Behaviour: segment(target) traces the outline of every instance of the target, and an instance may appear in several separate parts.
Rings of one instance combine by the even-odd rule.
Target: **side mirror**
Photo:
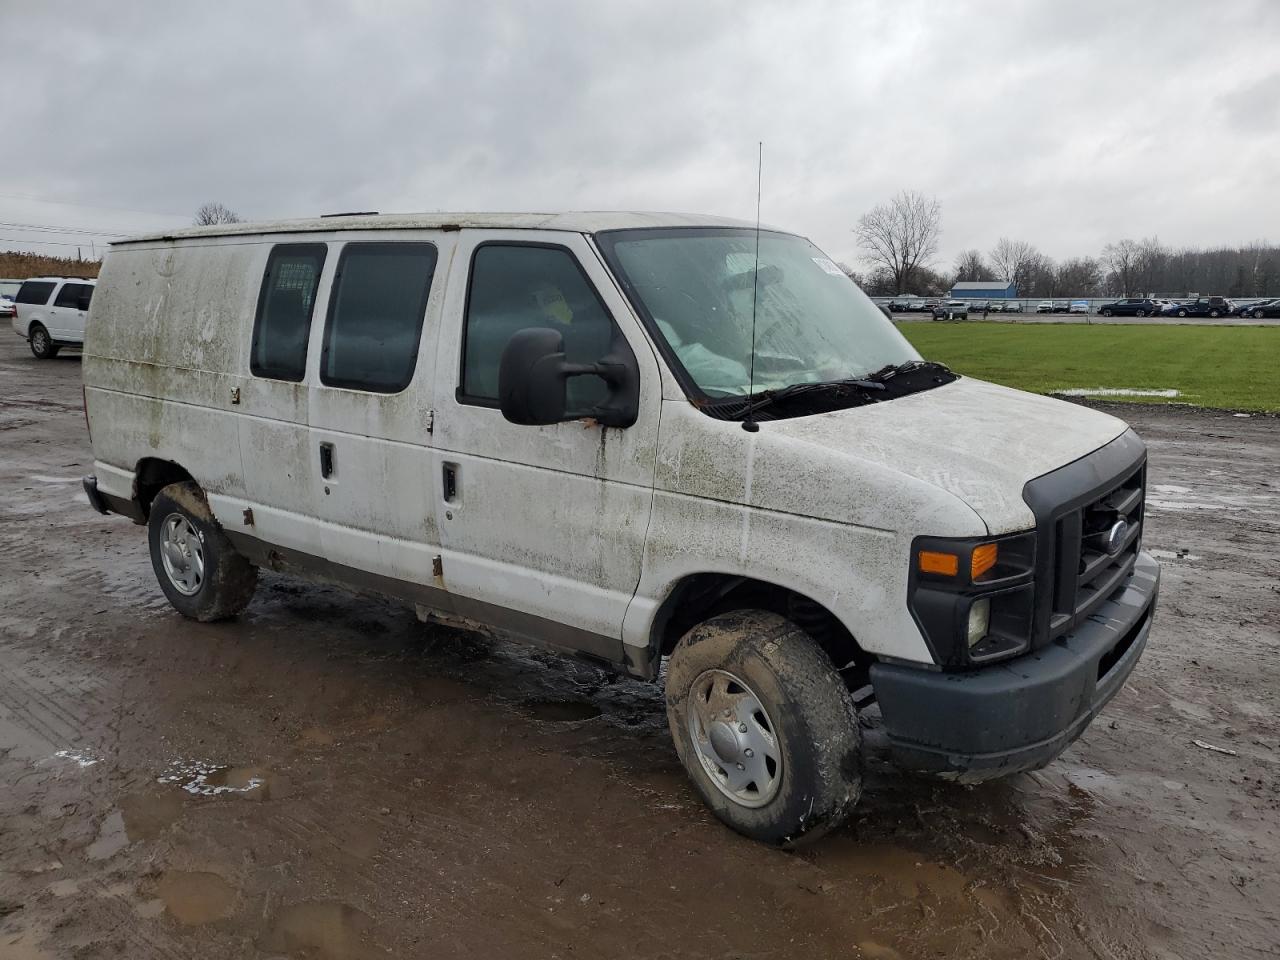
[[[499,406],[506,420],[521,425],[544,425],[588,417],[596,419],[603,426],[625,427],[633,424],[638,416],[638,369],[629,349],[615,351],[597,363],[575,364],[566,361],[562,334],[549,328],[528,328],[515,333],[504,348],[499,365]],[[567,409],[567,380],[572,376],[594,375],[602,378],[610,387],[609,398],[593,409],[572,412]]]

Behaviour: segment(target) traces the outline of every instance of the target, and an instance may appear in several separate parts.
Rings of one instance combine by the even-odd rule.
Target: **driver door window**
[[[550,328],[562,335],[567,360],[572,363],[592,363],[609,354],[616,333],[615,324],[573,255],[563,248],[537,245],[486,244],[477,248],[473,260],[466,306],[461,380],[457,395],[459,402],[494,407],[498,406],[498,371],[502,352],[513,334],[527,328]],[[578,376],[567,381],[569,408],[584,408],[602,401],[608,393],[606,383],[596,376]]]

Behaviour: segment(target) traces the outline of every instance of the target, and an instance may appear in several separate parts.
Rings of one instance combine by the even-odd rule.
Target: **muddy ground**
[[[407,608],[265,573],[248,613],[230,625],[193,625],[168,607],[152,577],[143,529],[90,511],[78,483],[90,465],[75,355],[39,364],[13,336],[0,341],[0,958],[371,957],[865,957],[1277,957],[1280,945],[1280,420],[1132,406],[1122,409],[1151,445],[1148,543],[1165,561],[1161,607],[1147,652],[1127,687],[1077,743],[1046,770],[972,788],[910,778],[872,763],[861,806],[845,828],[809,850],[785,854],[750,843],[718,825],[694,796],[669,744],[658,690],[521,649],[421,626]]]

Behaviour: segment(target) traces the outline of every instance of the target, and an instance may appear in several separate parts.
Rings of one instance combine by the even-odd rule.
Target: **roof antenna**
[[[757,310],[761,199],[763,142],[759,141],[758,147],[757,204],[757,213],[755,233],[755,257],[753,269],[753,283],[751,349],[749,364],[748,410],[742,424],[746,432],[758,432],[759,426],[754,417],[755,406],[752,400],[754,389],[754,367],[756,348],[756,320]]]

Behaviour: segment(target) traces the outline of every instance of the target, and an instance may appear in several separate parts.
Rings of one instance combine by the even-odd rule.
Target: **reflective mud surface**
[[[75,358],[36,364],[15,339],[0,344],[0,958],[383,957],[1270,957],[1280,952],[1280,480],[1280,421],[1123,408],[1152,445],[1148,546],[1164,551],[1163,601],[1149,650],[1130,683],[1079,743],[1044,771],[972,788],[910,778],[871,762],[863,802],[847,828],[795,855],[762,848],[723,830],[693,796],[668,742],[659,691],[519,648],[418,624],[409,609],[267,574],[242,620],[212,627],[185,622],[170,609],[152,579],[142,529],[89,511],[77,480],[88,468]]]

